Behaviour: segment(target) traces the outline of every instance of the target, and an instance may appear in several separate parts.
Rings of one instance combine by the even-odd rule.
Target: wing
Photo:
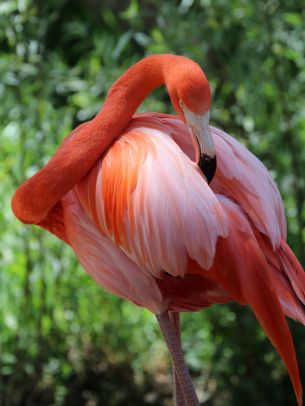
[[[226,218],[220,205],[197,166],[186,156],[175,142],[165,132],[152,128],[136,127],[124,134],[110,149],[90,173],[75,189],[81,204],[87,214],[94,222],[102,235],[110,237],[146,274],[159,278],[163,271],[175,276],[183,276],[187,269],[188,258],[194,259],[203,269],[209,269],[212,265],[218,236],[227,236],[227,227]]]
[[[296,308],[294,303],[295,299],[290,300],[295,294],[290,286],[290,292],[281,297],[282,290],[279,275],[268,265],[265,255],[256,239],[246,215],[235,203],[223,196],[218,197],[227,216],[229,224],[229,238],[219,240],[214,264],[211,273],[215,273],[216,279],[236,301],[242,304],[249,304],[265,332],[281,356],[289,372],[299,405],[301,404],[302,394],[302,389],[300,381],[297,362],[292,339],[283,310],[287,310],[287,306],[279,301],[288,299],[292,306],[290,310],[295,312]]]
[[[143,273],[141,269],[110,239],[106,236],[102,236],[94,224],[86,214],[80,204],[74,191],[70,191],[62,200],[63,210],[63,218],[65,225],[66,235],[69,242],[84,269],[102,286],[110,292],[122,298],[127,299],[138,305],[145,307],[155,313],[161,313],[166,305],[159,289],[152,277]]]
[[[280,246],[282,238],[286,239],[286,222],[282,199],[275,183],[270,174],[262,163],[248,150],[241,144],[232,137],[218,129],[211,127],[211,129],[217,153],[217,170],[216,175],[212,183],[213,190],[228,195],[236,201],[244,210],[253,222],[259,231],[268,236],[274,249]]]
[[[266,235],[270,240],[274,249],[280,246],[282,238],[286,240],[286,222],[282,199],[275,183],[267,169],[251,152],[235,139],[224,132],[214,127],[210,127],[217,152],[217,170],[214,178],[210,186],[214,192],[224,194],[230,197],[237,202],[247,214],[260,232]],[[175,116],[157,113],[148,115],[144,114],[137,115],[133,121],[133,126],[145,125],[161,129],[169,135],[192,160],[194,160],[194,151],[188,131],[183,122]]]

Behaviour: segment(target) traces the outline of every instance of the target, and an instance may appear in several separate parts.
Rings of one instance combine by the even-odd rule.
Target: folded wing
[[[84,180],[77,185],[76,189],[81,205],[103,235],[107,235],[137,264],[146,272],[159,278],[163,271],[175,276],[184,276],[189,258],[195,260],[203,269],[209,269],[213,262],[218,236],[227,236],[227,222],[221,206],[197,166],[183,152],[167,133],[153,128],[137,127],[127,132],[116,142]]]
[[[267,169],[254,155],[235,139],[222,131],[211,126],[211,129],[217,153],[217,161],[218,165],[215,179],[212,185],[213,190],[228,195],[236,201],[237,201],[253,222],[259,231],[268,236],[274,249],[280,246],[282,238],[286,239],[286,222],[282,199],[275,183]]]

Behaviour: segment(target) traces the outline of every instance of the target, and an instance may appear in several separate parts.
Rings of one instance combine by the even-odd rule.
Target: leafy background
[[[227,1],[223,0],[142,1],[86,0],[1,0],[0,5],[0,111],[1,146],[0,153],[0,242],[0,404],[5,406],[24,405],[171,405],[171,376],[168,356],[153,316],[148,312],[118,299],[103,291],[79,267],[69,248],[41,229],[20,224],[10,211],[10,200],[17,186],[47,162],[65,135],[81,122],[88,120],[98,112],[113,81],[133,63],[148,54],[170,52],[186,55],[199,62],[209,77],[213,91],[212,123],[233,134],[261,159],[270,170],[278,183],[284,198],[289,228],[288,241],[304,266],[305,214],[304,204],[305,134],[305,63],[304,0]],[[182,322],[184,349],[201,401],[208,405],[295,405],[291,384],[279,357],[265,337],[249,309],[233,305],[219,306],[194,314],[184,314]],[[143,111],[172,111],[165,90],[159,88],[141,105]],[[305,327],[291,322],[303,383],[305,379]]]

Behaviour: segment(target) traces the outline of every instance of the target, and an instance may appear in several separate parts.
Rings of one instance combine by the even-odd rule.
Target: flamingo
[[[302,404],[302,390],[294,346],[285,315],[305,324],[305,281],[303,269],[286,242],[286,222],[282,200],[276,184],[263,164],[241,144],[226,133],[209,125],[211,98],[209,82],[198,64],[183,56],[165,54],[148,56],[129,68],[112,86],[101,110],[94,119],[79,126],[70,133],[47,164],[18,188],[12,199],[12,210],[22,222],[43,227],[71,246],[83,268],[105,289],[118,296],[148,309],[155,314],[172,358],[174,374],[174,396],[178,405],[195,405],[199,404],[181,349],[179,326],[179,313],[199,310],[215,304],[221,304],[233,301],[250,305],[262,327],[281,357],[290,375],[298,404]],[[166,85],[173,106],[178,116],[156,113],[133,114],[147,95],[160,85]]]

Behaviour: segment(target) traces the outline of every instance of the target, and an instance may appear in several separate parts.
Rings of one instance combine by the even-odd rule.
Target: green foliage
[[[262,159],[277,180],[284,197],[289,228],[289,242],[301,261],[305,264],[304,242],[305,238],[304,174],[305,164],[305,113],[303,97],[305,89],[305,58],[304,9],[302,0],[292,1],[195,0],[169,1],[115,1],[23,0],[3,0],[0,4],[0,131],[1,137],[0,164],[0,244],[0,405],[119,405],[168,404],[171,389],[168,357],[153,316],[104,292],[80,268],[69,248],[44,231],[34,227],[21,225],[10,211],[10,200],[17,185],[46,163],[65,135],[81,122],[88,120],[98,112],[113,81],[134,62],[147,54],[169,52],[187,55],[200,63],[209,77],[213,91],[212,122],[237,137]],[[249,309],[232,305],[215,307],[196,314],[184,314],[182,323],[184,348],[198,390],[210,405],[294,405],[295,399],[287,374],[278,356],[266,339]],[[165,90],[160,88],[141,105],[143,111],[172,111]],[[305,328],[293,325],[303,382],[305,378]]]

